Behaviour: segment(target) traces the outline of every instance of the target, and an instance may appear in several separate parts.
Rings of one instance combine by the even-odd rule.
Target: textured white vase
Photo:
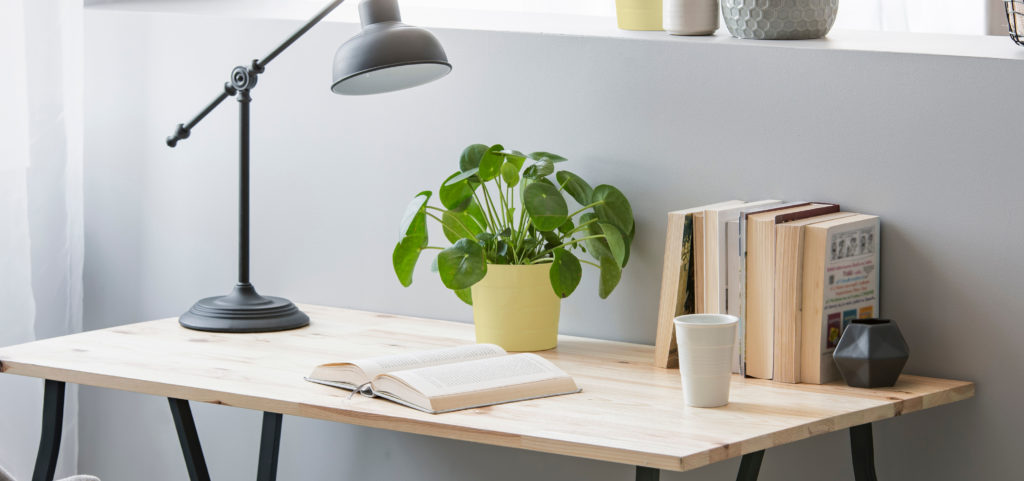
[[[685,35],[690,36],[711,35],[719,28],[719,5],[718,0],[663,0],[663,27],[665,31],[673,35]]]
[[[829,32],[836,18],[839,0],[722,0],[721,8],[724,21],[731,34],[738,38],[761,39],[808,39],[821,38]]]

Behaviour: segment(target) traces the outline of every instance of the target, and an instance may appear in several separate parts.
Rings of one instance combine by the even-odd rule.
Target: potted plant
[[[618,28],[625,30],[658,31],[663,29],[663,4],[662,0],[616,0],[616,12]]]
[[[569,296],[580,283],[583,263],[599,269],[599,297],[606,298],[619,282],[622,268],[627,264],[635,227],[630,203],[618,189],[609,185],[591,186],[580,177],[566,170],[556,171],[555,165],[567,159],[547,152],[535,152],[528,155],[496,145],[473,144],[462,151],[458,171],[450,175],[437,190],[441,207],[431,205],[432,191],[421,191],[408,205],[400,226],[400,239],[393,252],[393,266],[400,283],[408,288],[419,256],[425,250],[440,250],[432,266],[444,284],[466,303],[473,305],[477,342],[495,343],[510,351],[530,351],[556,347],[560,299]],[[428,245],[427,218],[438,222],[451,245],[446,248]],[[565,193],[577,204],[571,212]],[[580,259],[585,254],[593,260]]]

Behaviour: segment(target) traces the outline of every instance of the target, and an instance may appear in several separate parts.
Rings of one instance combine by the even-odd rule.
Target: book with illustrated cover
[[[879,316],[880,222],[878,216],[858,214],[842,218],[807,225],[804,230],[801,326],[800,382],[820,384],[841,378],[831,355],[844,329],[852,320]]]
[[[774,366],[773,380],[781,382],[794,383],[801,382],[802,285],[805,236],[806,227],[817,224],[856,215],[850,212],[838,212],[784,223],[777,226],[776,235],[776,260],[774,301]]]
[[[715,204],[676,211],[668,212],[668,220],[662,282],[661,286],[655,349],[655,365],[664,368],[674,368],[678,366],[678,359],[673,320],[676,316],[696,313],[696,296],[694,236],[694,214],[701,213],[707,209],[720,206],[742,204],[738,199]]]
[[[508,355],[501,347],[490,344],[475,344],[463,346],[368,358],[353,361],[323,364],[316,367],[306,380],[312,382],[354,391],[370,397],[380,397],[425,412],[435,414],[491,405],[581,392],[572,377],[547,360],[535,354],[525,353]]]

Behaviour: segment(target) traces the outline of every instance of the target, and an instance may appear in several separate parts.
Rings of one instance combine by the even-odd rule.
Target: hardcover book
[[[745,321],[746,375],[757,378],[773,379],[774,349],[774,304],[776,227],[782,223],[839,211],[839,205],[814,203],[753,214],[746,216],[746,234],[746,304]]]
[[[744,331],[744,320],[738,313],[738,263],[739,259],[738,240],[738,220],[742,212],[755,209],[778,205],[782,201],[774,200],[762,200],[734,205],[725,205],[705,210],[706,221],[704,230],[705,262],[705,294],[713,291],[714,295],[707,295],[708,300],[703,312],[736,315],[739,319],[736,334],[732,373],[743,374],[744,356],[745,349],[742,335]],[[733,227],[730,235],[730,223]]]
[[[807,202],[791,202],[764,206],[741,211],[739,215],[736,228],[738,232],[737,247],[737,258],[732,263],[738,271],[735,275],[736,279],[734,292],[735,302],[729,314],[736,315],[740,320],[738,330],[740,351],[737,355],[739,366],[739,372],[742,376],[746,376],[747,336],[746,332],[747,294],[747,264],[748,250],[747,219],[750,215],[809,205]]]
[[[425,412],[435,414],[505,403],[580,392],[572,377],[547,360],[535,354],[523,353],[510,355],[498,346],[490,344],[471,345],[369,358],[346,362],[329,363],[317,366],[306,380],[317,383],[354,391],[370,397],[380,397]]]

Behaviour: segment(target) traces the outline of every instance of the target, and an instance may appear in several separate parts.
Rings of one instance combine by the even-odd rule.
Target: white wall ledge
[[[1024,47],[1017,46],[1006,36],[993,36],[834,30],[825,39],[794,41],[741,40],[731,37],[723,26],[715,35],[704,37],[679,37],[660,32],[619,31],[612,17],[475,10],[457,10],[414,6],[403,6],[403,19],[411,24],[433,28],[561,35],[656,42],[704,43],[719,45],[802,49],[824,51],[848,51],[932,55],[1007,60],[1024,60]],[[316,1],[230,0],[86,0],[87,8],[97,10],[143,12],[263,19],[305,20],[317,12],[323,2]],[[354,5],[342,5],[324,21],[358,24],[358,16]],[[348,0],[354,4],[359,0]]]

